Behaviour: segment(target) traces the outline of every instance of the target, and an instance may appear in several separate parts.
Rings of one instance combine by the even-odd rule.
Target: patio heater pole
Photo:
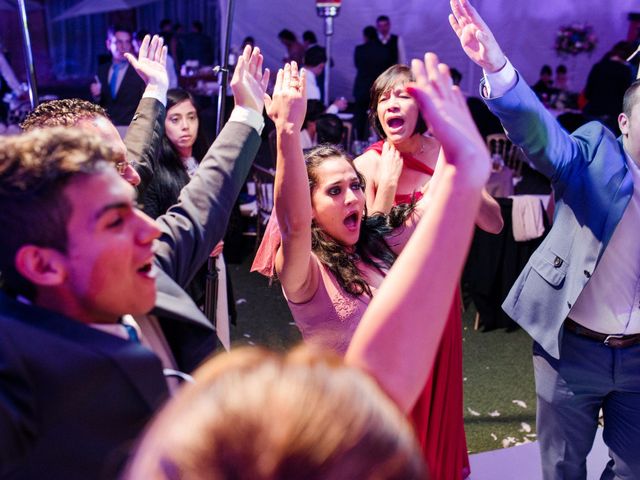
[[[316,7],[318,16],[325,19],[325,45],[327,60],[325,65],[324,90],[324,102],[325,106],[329,106],[330,71],[331,69],[331,38],[334,32],[334,19],[339,13],[341,2],[341,0],[326,1],[324,0],[316,0]]]
[[[220,74],[216,126],[216,138],[222,129],[225,118],[226,95],[229,78],[229,54],[231,38],[231,31],[235,0],[228,0],[227,5],[225,27],[225,41],[223,47],[221,66],[217,66],[213,69]],[[207,262],[207,270],[205,286],[204,314],[212,323],[215,327],[217,321],[216,316],[219,277],[216,265],[217,256],[210,255]],[[228,322],[228,319],[220,319],[220,321]]]
[[[37,84],[36,82],[35,69],[29,32],[28,27],[25,0],[18,0],[18,4],[20,23],[23,39],[24,57],[27,76],[27,81],[29,92],[29,96],[32,109],[34,109],[38,104]]]
[[[216,125],[216,138],[222,128],[225,116],[226,96],[227,89],[229,78],[229,54],[231,38],[232,24],[235,2],[235,0],[228,0],[227,5],[225,27],[225,41],[223,47],[221,66],[217,66],[214,70],[220,74],[218,98],[217,120]]]

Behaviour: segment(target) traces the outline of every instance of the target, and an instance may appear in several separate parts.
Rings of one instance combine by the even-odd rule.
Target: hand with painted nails
[[[484,185],[490,173],[490,160],[485,144],[480,135],[468,109],[465,98],[458,87],[454,85],[451,79],[448,66],[439,62],[438,57],[432,53],[427,53],[422,61],[416,59],[412,60],[412,70],[416,81],[407,85],[407,90],[416,100],[419,106],[423,117],[441,143],[446,163],[457,166],[462,166],[471,173],[475,180]]]
[[[263,61],[263,57],[258,47],[253,48],[249,45],[247,45],[238,60],[230,85],[234,96],[235,104],[246,108],[250,108],[262,114],[266,92],[270,73],[268,68],[262,71]]]
[[[147,86],[151,85],[162,91],[166,94],[169,84],[169,77],[166,69],[167,47],[163,45],[164,39],[157,35],[152,36],[146,35],[140,46],[138,58],[129,53],[124,53],[125,57],[143,80]]]
[[[277,76],[272,98],[266,98],[267,113],[274,122],[277,128],[281,130],[290,128],[294,131],[300,131],[305,118],[307,101],[306,94],[306,72],[303,68],[300,72],[295,61],[285,65],[284,68],[279,70]]]
[[[449,21],[452,28],[458,37],[464,51],[471,60],[489,73],[493,73],[498,71],[503,68],[506,63],[506,58],[489,27],[468,0],[450,0],[450,3],[452,12],[449,16]]]

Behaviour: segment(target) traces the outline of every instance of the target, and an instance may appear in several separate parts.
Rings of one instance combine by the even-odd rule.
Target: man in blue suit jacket
[[[640,83],[633,84],[627,91],[619,123],[622,136],[618,139],[600,123],[591,122],[569,135],[542,105],[507,59],[486,24],[467,0],[452,0],[451,24],[468,56],[484,69],[485,77],[481,90],[488,106],[500,119],[511,140],[522,148],[536,168],[551,179],[556,201],[556,213],[551,231],[525,267],[503,305],[504,310],[533,337],[537,403],[537,424],[545,479],[582,479],[586,477],[586,457],[592,446],[600,409],[604,412],[604,436],[611,458],[601,478],[640,478],[640,293],[640,187],[640,167]]]

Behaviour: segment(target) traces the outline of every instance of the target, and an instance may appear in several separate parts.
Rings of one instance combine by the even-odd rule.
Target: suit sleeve
[[[500,97],[484,99],[489,108],[500,120],[509,138],[517,145],[521,147],[526,155],[535,167],[556,184],[565,183],[571,177],[571,173],[582,166],[585,158],[582,143],[577,140],[566,132],[552,115],[542,104],[534,93],[519,75],[517,82],[513,88]]]
[[[20,362],[18,349],[12,343],[6,335],[0,335],[0,477],[11,470],[12,466],[18,463],[33,445],[37,432],[35,417],[36,410],[29,383],[29,376],[24,365]]]
[[[215,245],[221,240],[225,232],[231,211],[260,145],[260,137],[255,129],[243,123],[230,121],[225,126],[205,156],[198,169],[196,174],[182,190],[177,203],[164,215],[158,218],[162,231],[156,255],[156,259],[163,270],[181,286],[185,286],[204,263]]]
[[[138,187],[139,196],[143,194],[153,176],[153,166],[157,160],[164,131],[164,123],[166,112],[164,105],[156,99],[143,97],[140,102],[127,131],[124,141],[128,155],[128,160],[134,162],[134,167],[140,176],[141,181]]]

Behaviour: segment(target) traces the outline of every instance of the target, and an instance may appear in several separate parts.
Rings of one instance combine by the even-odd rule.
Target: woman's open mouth
[[[400,129],[404,126],[405,122],[402,118],[397,117],[395,118],[391,118],[387,120],[387,125],[391,131],[396,131]]]
[[[358,229],[359,225],[359,216],[357,212],[353,212],[353,213],[349,215],[345,218],[343,223],[347,229],[351,231],[355,231]]]

